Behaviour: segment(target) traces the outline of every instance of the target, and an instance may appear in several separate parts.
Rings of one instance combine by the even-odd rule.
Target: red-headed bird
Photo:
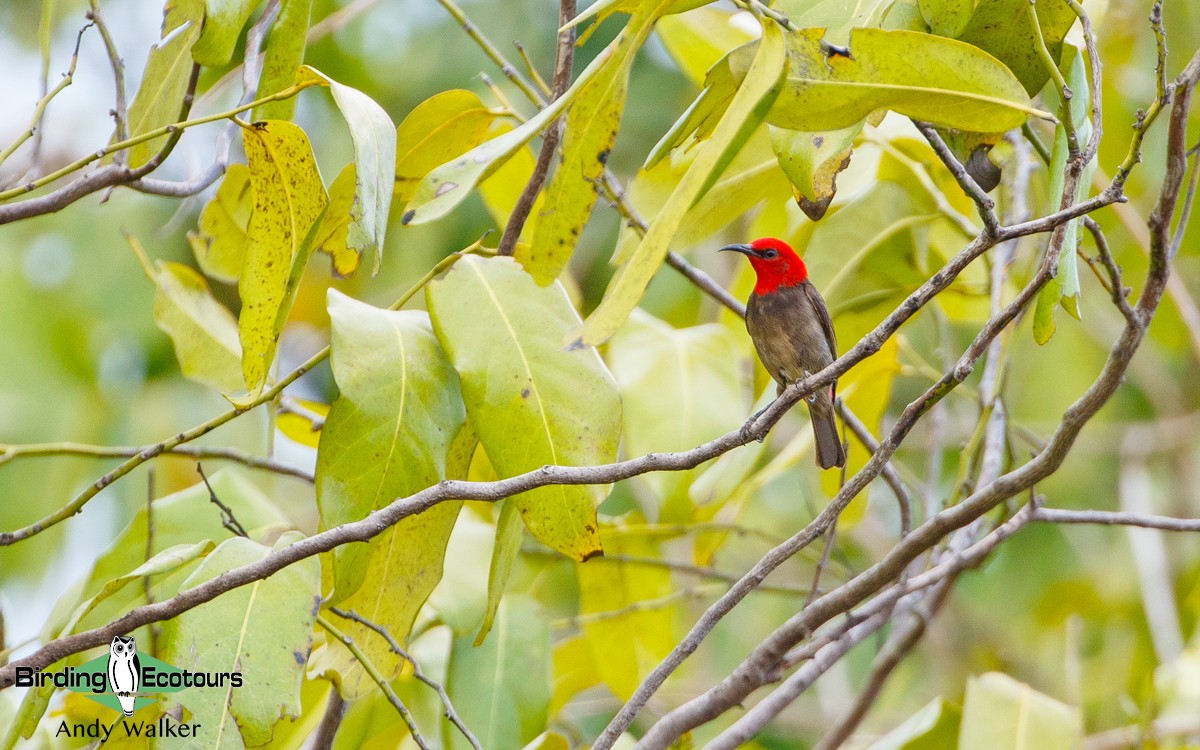
[[[757,276],[757,282],[747,304],[746,325],[760,360],[777,383],[779,394],[792,383],[823,369],[837,358],[836,338],[830,315],[823,299],[809,279],[806,266],[789,245],[776,238],[760,238],[748,244],[727,245],[720,250],[738,252],[747,256]],[[814,435],[817,464],[823,469],[845,466],[846,456],[838,432],[834,415],[835,382],[807,397]]]

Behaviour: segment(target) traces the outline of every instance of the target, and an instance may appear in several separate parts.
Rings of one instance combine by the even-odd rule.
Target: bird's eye
[[[772,249],[768,249],[763,252],[763,257],[768,258],[775,258],[778,254],[776,250]]]

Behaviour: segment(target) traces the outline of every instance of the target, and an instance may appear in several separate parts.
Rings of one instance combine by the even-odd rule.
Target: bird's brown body
[[[747,254],[758,273],[758,283],[747,304],[746,325],[760,360],[777,383],[779,393],[790,384],[825,368],[837,358],[837,347],[833,324],[824,301],[807,276],[803,263],[787,245],[777,240],[758,240],[750,245],[736,245],[725,248]],[[817,464],[823,469],[844,466],[846,459],[845,452],[838,434],[834,412],[835,383],[814,393],[807,399],[813,429]]]

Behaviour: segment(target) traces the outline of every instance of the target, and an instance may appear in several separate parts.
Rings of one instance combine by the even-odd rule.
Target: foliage
[[[1188,129],[1200,53],[1185,65],[1165,52],[1200,45],[1194,8],[1144,8],[1132,0],[1086,11],[1072,0],[777,1],[599,0],[558,30],[556,8],[440,2],[446,22],[420,16],[395,44],[381,8],[321,0],[170,0],[127,104],[115,6],[90,1],[86,28],[73,4],[43,3],[40,29],[9,32],[38,39],[45,67],[70,55],[70,75],[45,95],[0,156],[0,223],[13,223],[0,250],[0,358],[21,363],[0,378],[0,747],[68,746],[56,728],[117,717],[75,693],[10,689],[18,666],[84,665],[118,634],[134,634],[141,651],[189,671],[242,673],[243,685],[156,693],[141,719],[205,726],[195,747],[646,747],[1070,748],[1131,747],[1142,735],[1184,748],[1198,709],[1196,550],[1147,531],[1125,537],[1076,524],[1121,524],[1200,532],[1195,498],[1181,490],[1194,452],[1200,315],[1188,287],[1196,269],[1187,220],[1197,175]],[[843,357],[776,395],[741,324],[753,274],[712,250],[763,235],[787,240],[829,302]],[[114,124],[102,147],[42,137],[93,42],[115,75]],[[818,472],[800,400],[836,379],[849,458],[845,471]],[[554,99],[535,67],[561,37],[584,59],[565,94]],[[509,32],[525,38],[524,71],[489,40]],[[510,258],[492,247],[511,220],[524,228]],[[502,84],[475,77],[480,51],[499,69]],[[557,152],[534,156],[550,128],[563,129]],[[105,206],[82,199],[119,187]]]

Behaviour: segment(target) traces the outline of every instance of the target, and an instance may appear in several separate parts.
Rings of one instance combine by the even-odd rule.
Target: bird
[[[133,637],[115,636],[110,645],[110,652],[107,671],[110,691],[116,693],[123,712],[127,718],[133,715],[140,679],[140,663],[136,650],[136,643]]]
[[[746,254],[758,278],[746,306],[746,326],[760,360],[777,384],[777,398],[788,385],[825,368],[837,358],[836,337],[831,318],[824,300],[809,279],[805,264],[792,248],[783,240],[767,237],[744,244],[731,244],[719,249]],[[815,442],[816,463],[822,469],[845,466],[845,449],[839,436],[834,414],[836,380],[828,386],[818,389],[807,398]]]

